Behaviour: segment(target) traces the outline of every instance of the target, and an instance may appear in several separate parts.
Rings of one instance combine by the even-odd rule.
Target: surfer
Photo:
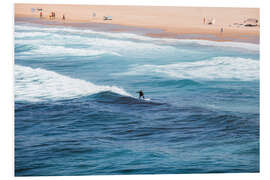
[[[145,99],[144,96],[144,94],[142,90],[139,91],[135,93],[139,93],[139,98],[140,100],[142,96],[144,100]]]

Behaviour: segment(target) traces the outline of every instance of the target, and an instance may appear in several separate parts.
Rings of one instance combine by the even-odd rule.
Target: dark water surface
[[[255,44],[228,42],[218,42],[194,40],[160,39],[125,33],[113,33],[82,28],[56,27],[20,22],[15,22],[15,175],[20,176],[132,174],[226,173],[259,172],[259,45]],[[138,100],[136,92],[142,88],[148,100]]]

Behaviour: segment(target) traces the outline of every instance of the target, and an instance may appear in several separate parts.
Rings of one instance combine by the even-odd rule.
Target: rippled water
[[[203,173],[222,172],[259,172],[259,45],[234,42],[219,42],[200,40],[152,38],[136,34],[94,31],[88,28],[38,25],[24,22],[15,22],[15,29],[15,155],[15,176],[125,174]],[[138,100],[136,92],[142,88],[148,100]]]

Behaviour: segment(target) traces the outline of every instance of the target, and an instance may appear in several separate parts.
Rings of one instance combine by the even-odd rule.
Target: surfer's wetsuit
[[[139,93],[139,100],[142,96],[144,100],[144,94],[142,90],[139,91],[135,93]]]

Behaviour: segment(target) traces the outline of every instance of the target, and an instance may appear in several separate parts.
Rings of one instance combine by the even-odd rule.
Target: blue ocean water
[[[88,28],[40,25],[23,22],[15,22],[15,63],[14,67],[15,79],[15,176],[21,176],[131,174],[228,173],[259,172],[259,45],[239,42],[217,42],[204,40],[153,38],[137,34],[94,31]],[[139,100],[136,92],[142,88],[148,100]]]

